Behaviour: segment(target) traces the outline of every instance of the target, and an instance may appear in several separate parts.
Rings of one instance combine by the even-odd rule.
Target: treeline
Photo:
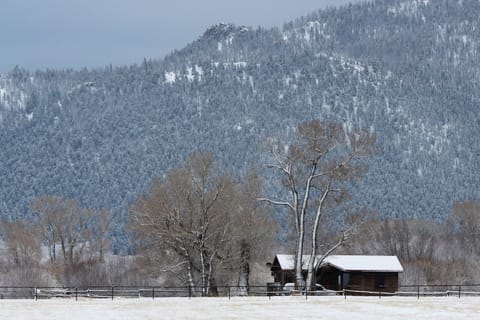
[[[52,286],[56,285],[69,286],[74,286],[98,284],[123,284],[144,283],[143,279],[135,276],[133,271],[135,258],[130,257],[112,256],[111,243],[112,220],[109,212],[105,210],[97,211],[81,207],[78,202],[72,199],[50,196],[43,196],[34,199],[30,204],[34,215],[31,219],[3,220],[0,224],[0,231],[3,242],[0,266],[2,273],[0,277],[0,283],[5,286]]]
[[[238,178],[214,159],[211,153],[194,153],[165,174],[154,179],[148,191],[139,195],[128,211],[129,215],[123,234],[128,235],[132,254],[128,256],[113,255],[111,243],[115,222],[108,210],[94,210],[82,207],[76,200],[52,196],[43,196],[32,199],[29,206],[34,215],[29,219],[3,220],[0,225],[4,251],[0,259],[0,285],[26,286],[158,285],[202,288],[202,295],[216,295],[218,285],[237,286],[239,294],[248,294],[251,284],[264,284],[272,279],[265,264],[277,253],[295,253],[295,284],[300,287],[313,286],[314,260],[305,267],[304,255],[316,256],[342,252],[348,254],[397,255],[406,269],[401,279],[403,284],[454,284],[474,283],[480,274],[476,267],[480,258],[480,202],[469,201],[456,204],[444,220],[392,219],[357,205],[353,200],[360,195],[352,191],[351,184],[368,175],[367,158],[377,156],[376,135],[368,130],[356,129],[346,133],[340,124],[312,120],[299,125],[295,131],[295,137],[289,145],[275,137],[264,141],[267,151],[266,164],[256,166],[277,172],[278,192],[263,189],[263,178],[252,168],[242,178]]]
[[[404,267],[405,271],[400,277],[401,284],[479,284],[480,272],[477,265],[480,261],[480,201],[469,200],[464,202],[456,203],[443,221],[415,219],[381,219],[372,214],[361,227],[357,229],[348,246],[342,249],[345,252],[360,254],[378,254],[397,255]]]
[[[54,197],[41,197],[32,202],[39,215],[32,220],[2,221],[0,225],[1,237],[3,241],[0,260],[0,286],[50,286],[127,285],[202,286],[202,281],[209,281],[204,290],[216,292],[216,284],[238,286],[246,293],[250,284],[263,285],[271,280],[269,271],[265,266],[277,252],[292,253],[296,249],[293,235],[282,242],[277,239],[281,229],[272,219],[272,213],[255,202],[259,180],[242,184],[226,179],[218,186],[223,189],[218,195],[197,193],[191,203],[183,202],[195,193],[179,195],[166,188],[170,183],[187,183],[188,177],[184,175],[181,182],[173,177],[187,168],[185,167],[153,184],[149,195],[141,198],[132,210],[130,233],[136,246],[134,255],[120,256],[112,254],[110,247],[111,222],[104,211],[97,212],[82,208],[73,200]],[[480,203],[475,200],[455,204],[445,221],[402,219],[380,219],[378,215],[365,211],[349,214],[347,218],[355,221],[355,228],[349,230],[349,237],[335,253],[348,254],[397,255],[406,271],[400,275],[400,284],[467,284],[478,283],[480,254]],[[335,231],[321,233],[317,244],[322,247],[335,241]],[[203,200],[207,210],[200,215]],[[197,154],[188,161],[199,161]],[[210,184],[214,176],[209,172]]]

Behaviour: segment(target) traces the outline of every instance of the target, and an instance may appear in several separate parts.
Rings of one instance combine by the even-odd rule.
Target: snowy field
[[[0,319],[67,320],[94,319],[110,320],[115,319],[257,319],[357,319],[433,319],[437,320],[446,319],[480,319],[480,298],[456,298],[452,297],[436,298],[429,298],[393,297],[380,299],[372,297],[347,297],[347,301],[342,297],[310,297],[306,302],[304,297],[272,297],[271,301],[267,297],[231,298],[197,298],[189,300],[188,298],[127,299],[117,298],[113,300],[91,300],[79,299],[76,303],[75,299],[27,300],[0,300]]]

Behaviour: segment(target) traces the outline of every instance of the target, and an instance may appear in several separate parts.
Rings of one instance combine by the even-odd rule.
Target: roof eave
[[[399,269],[395,269],[385,270],[386,269],[380,270],[376,270],[372,269],[368,270],[360,269],[346,269],[334,264],[330,262],[328,262],[320,266],[320,268],[323,267],[327,266],[335,268],[343,272],[375,272],[390,273],[388,272],[395,273],[402,273],[404,272],[403,268]]]

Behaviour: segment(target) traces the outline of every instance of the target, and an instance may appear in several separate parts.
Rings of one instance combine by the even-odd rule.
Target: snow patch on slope
[[[169,84],[175,83],[176,79],[176,73],[174,72],[166,72],[165,75],[165,82],[167,83],[171,83]]]
[[[239,62],[234,62],[233,64],[236,68],[240,68],[244,67],[243,68],[247,66],[247,62],[241,61]]]
[[[204,74],[204,69],[200,66],[196,65],[194,66],[187,66],[184,73],[177,71],[168,71],[164,73],[164,83],[172,84],[185,78],[188,82],[192,82],[196,80],[201,81]]]
[[[195,65],[195,70],[198,76],[199,80],[201,80],[203,75],[204,75],[204,73],[203,68],[197,65]]]
[[[188,66],[187,71],[186,77],[189,82],[192,82],[195,78],[193,74],[193,68]]]
[[[394,16],[402,15],[411,16],[409,17],[414,16],[418,14],[420,8],[428,6],[430,2],[430,0],[408,0],[406,1],[400,2],[388,7],[387,12],[388,13],[395,15]]]
[[[8,109],[24,109],[26,105],[27,98],[27,94],[22,90],[14,85],[11,80],[1,75],[0,76],[0,105]]]
[[[163,80],[160,76],[159,83],[175,84],[174,83],[184,80],[186,80],[189,82],[198,81],[202,81],[205,74],[203,67],[196,65],[193,66],[189,65],[185,67],[184,71],[167,71],[164,73]],[[246,68],[248,64],[246,61],[239,61],[235,62],[226,62],[222,63],[216,62],[212,62],[211,66],[215,68],[222,66],[226,69],[230,68],[238,70]],[[212,68],[209,73],[213,74],[214,70]]]
[[[282,35],[283,42],[288,42],[292,39],[298,39],[302,40],[306,43],[309,44],[314,41],[318,41],[319,37],[321,39],[329,40],[331,37],[331,35],[327,33],[327,23],[322,23],[318,21],[307,21],[301,28],[292,30],[284,31]]]

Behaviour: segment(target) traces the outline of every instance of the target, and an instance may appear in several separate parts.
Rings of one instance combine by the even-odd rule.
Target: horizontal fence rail
[[[137,298],[148,298],[152,299],[168,297],[177,297],[192,298],[206,296],[220,297],[263,296],[268,298],[292,295],[303,296],[307,299],[312,296],[342,296],[346,299],[350,296],[378,296],[379,298],[396,296],[401,297],[415,297],[419,299],[426,297],[459,297],[480,296],[480,284],[444,285],[402,285],[398,288],[380,288],[375,291],[356,290],[350,287],[339,291],[325,289],[319,290],[297,290],[290,288],[283,288],[277,284],[271,283],[265,286],[251,286],[247,287],[233,286],[218,286],[210,289],[208,294],[206,288],[196,287],[126,286],[99,286],[77,287],[44,287],[14,286],[0,286],[0,299],[45,299],[58,298],[77,299],[81,298],[96,299]]]

